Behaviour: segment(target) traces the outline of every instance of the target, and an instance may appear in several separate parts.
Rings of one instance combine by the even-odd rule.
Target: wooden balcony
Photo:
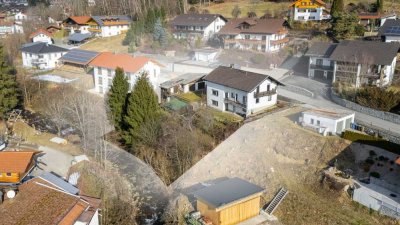
[[[245,108],[247,107],[247,105],[238,101],[234,100],[236,99],[228,98],[224,98],[224,102],[230,104],[231,104],[238,107]]]
[[[277,40],[273,40],[271,41],[271,45],[277,45],[287,43],[289,42],[289,38],[287,37],[285,37],[285,38]]]
[[[98,32],[98,33],[102,32],[102,30],[98,28],[95,28],[92,27],[88,28],[88,31],[93,32]]]
[[[272,89],[272,90],[255,93],[254,94],[254,98],[260,98],[262,97],[275,95],[277,93],[276,90],[277,89]]]
[[[250,39],[226,39],[223,41],[227,44],[234,43],[253,44],[265,44],[266,42],[266,40]]]

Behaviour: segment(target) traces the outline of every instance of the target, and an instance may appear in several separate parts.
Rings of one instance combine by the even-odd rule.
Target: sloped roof
[[[226,21],[224,17],[219,14],[182,14],[177,16],[171,21],[171,25],[194,26],[207,26],[217,19],[218,17]]]
[[[247,92],[251,92],[253,90],[265,80],[268,79],[280,85],[284,85],[283,84],[271,77],[267,75],[251,72],[246,71],[224,66],[220,66],[215,69],[203,79],[207,81],[229,87]]]
[[[129,72],[134,73],[142,69],[145,64],[149,62],[152,62],[160,66],[162,65],[157,62],[149,58],[141,56],[135,57],[132,56],[128,54],[116,54],[109,52],[105,52],[101,53],[89,63],[90,66],[94,66],[111,69],[115,69],[118,67],[123,68],[125,72]]]
[[[377,19],[381,18],[381,15],[378,13],[359,13],[358,16],[359,19]]]
[[[62,190],[71,194],[75,195],[79,193],[79,189],[74,186],[66,181],[62,178],[55,174],[51,172],[46,172],[42,174],[38,177],[40,178]]]
[[[400,36],[400,18],[399,20],[395,19],[387,19],[384,24],[380,27],[378,32],[378,36],[384,36],[388,35],[393,36]],[[398,32],[391,32],[396,30],[395,29],[395,28],[398,28]]]
[[[90,16],[72,16],[68,18],[73,21],[77,24],[82,25],[86,24],[91,18]]]
[[[28,171],[29,170],[29,166],[31,163],[33,159],[35,154],[40,153],[36,151],[1,151],[0,154],[0,172],[7,173],[7,172],[24,173]]]
[[[277,33],[284,28],[285,19],[254,19],[244,18],[240,18],[238,19],[230,19],[221,29],[218,33],[219,34],[238,34],[243,33],[266,34],[272,34]],[[249,28],[247,29],[241,28],[241,24],[245,23],[249,24]]]
[[[89,33],[81,34],[83,33],[74,33],[69,36],[68,35],[68,40],[71,41],[77,42],[81,42],[85,40],[90,38],[92,35]]]
[[[46,35],[50,37],[52,37],[52,34],[46,30],[44,29],[38,29],[38,30],[34,32],[31,34],[30,34],[29,38],[32,38],[40,34],[42,34]]]
[[[36,42],[34,43],[30,43],[22,46],[20,50],[23,52],[26,52],[36,54],[50,53],[65,52],[69,51],[68,49],[64,48],[58,46],[45,43],[41,42]]]
[[[131,21],[130,17],[123,15],[118,15],[114,16],[94,16],[90,17],[100,26],[109,25],[118,25],[129,24]],[[110,21],[118,21],[119,23],[112,22]]]
[[[400,47],[400,43],[393,43],[366,41],[354,41],[346,40],[339,43],[333,52],[330,57],[332,60],[356,63],[364,63],[380,65],[390,65],[397,54]]]
[[[316,0],[314,1],[322,5],[326,5],[326,3],[321,0]],[[290,7],[294,6],[296,3],[303,2],[303,0],[298,0],[296,1],[290,5]]]
[[[74,64],[85,65],[89,64],[96,56],[100,54],[100,53],[92,51],[77,49],[73,49],[67,53],[60,58],[60,61],[72,63]]]
[[[258,186],[242,179],[238,178],[232,178],[220,182],[216,184],[206,187],[195,192],[194,195],[196,198],[201,200],[205,202],[216,209],[230,204],[234,203],[246,198],[257,194],[261,194],[265,189]]]
[[[335,49],[337,45],[337,43],[318,42],[314,43],[313,43],[306,53],[305,56],[316,56],[320,57],[329,58],[332,53]]]
[[[188,73],[164,82],[160,84],[160,87],[166,88],[170,88],[175,86],[177,85],[186,84],[202,79],[205,75],[202,73]]]

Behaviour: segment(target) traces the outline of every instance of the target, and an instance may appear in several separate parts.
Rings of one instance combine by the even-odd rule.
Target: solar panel
[[[391,34],[400,35],[400,26],[391,26],[387,28],[385,34]]]
[[[64,62],[76,63],[77,64],[82,64],[86,65],[100,53],[96,52],[78,49],[73,49],[66,54],[61,57],[60,60]]]
[[[39,176],[41,178],[61,189],[71,194],[75,195],[79,193],[79,189],[74,186],[66,181],[60,177],[56,175],[51,172],[47,172]]]

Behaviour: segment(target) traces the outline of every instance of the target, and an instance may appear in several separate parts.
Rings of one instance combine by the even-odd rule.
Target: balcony
[[[94,32],[99,32],[100,34],[101,30],[102,29],[96,28],[91,27],[87,29],[89,30],[87,31]]]
[[[32,64],[46,64],[47,62],[43,59],[32,59]]]
[[[236,43],[253,44],[265,44],[266,42],[266,40],[250,39],[226,39],[223,41],[227,44],[232,43]]]
[[[329,66],[319,65],[311,64],[310,67],[310,69],[319,70],[329,71],[333,71],[334,69],[334,67],[333,66]]]
[[[271,45],[277,45],[287,43],[289,42],[289,38],[285,37],[285,38],[277,40],[273,40],[271,41]]]
[[[254,94],[254,98],[259,98],[267,96],[275,95],[277,93],[276,90],[277,89],[271,89],[273,90],[258,92],[259,93],[255,92]]]
[[[234,99],[228,98],[224,98],[224,102],[230,104],[231,104],[238,107],[246,108],[248,106],[244,103],[242,103]]]

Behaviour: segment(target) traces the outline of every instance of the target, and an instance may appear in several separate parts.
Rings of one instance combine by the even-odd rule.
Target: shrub
[[[381,155],[381,156],[378,157],[379,162],[380,161],[384,161],[384,159],[385,157]]]
[[[370,156],[375,156],[378,155],[374,152],[376,151],[370,150],[369,153]]]
[[[364,161],[368,164],[373,165],[374,164],[374,160],[372,158],[368,158]]]
[[[363,25],[359,24],[355,26],[355,34],[358,36],[364,36],[365,31],[366,31]]]
[[[396,154],[400,154],[400,145],[392,142],[390,142],[381,138],[372,136],[365,134],[348,130],[344,132],[342,136],[343,138],[351,141],[369,145],[378,147],[384,149],[388,151]]]
[[[392,91],[388,91],[384,89],[377,87],[368,87],[360,90],[357,94],[356,99],[356,103],[357,103],[364,106],[383,111],[389,111],[400,103],[400,93],[397,93]]]
[[[377,172],[373,171],[368,174],[372,177],[379,178],[380,178],[380,174]]]
[[[264,62],[265,60],[265,56],[262,54],[255,54],[257,55],[253,55],[250,59],[251,62],[255,64],[260,64]]]

